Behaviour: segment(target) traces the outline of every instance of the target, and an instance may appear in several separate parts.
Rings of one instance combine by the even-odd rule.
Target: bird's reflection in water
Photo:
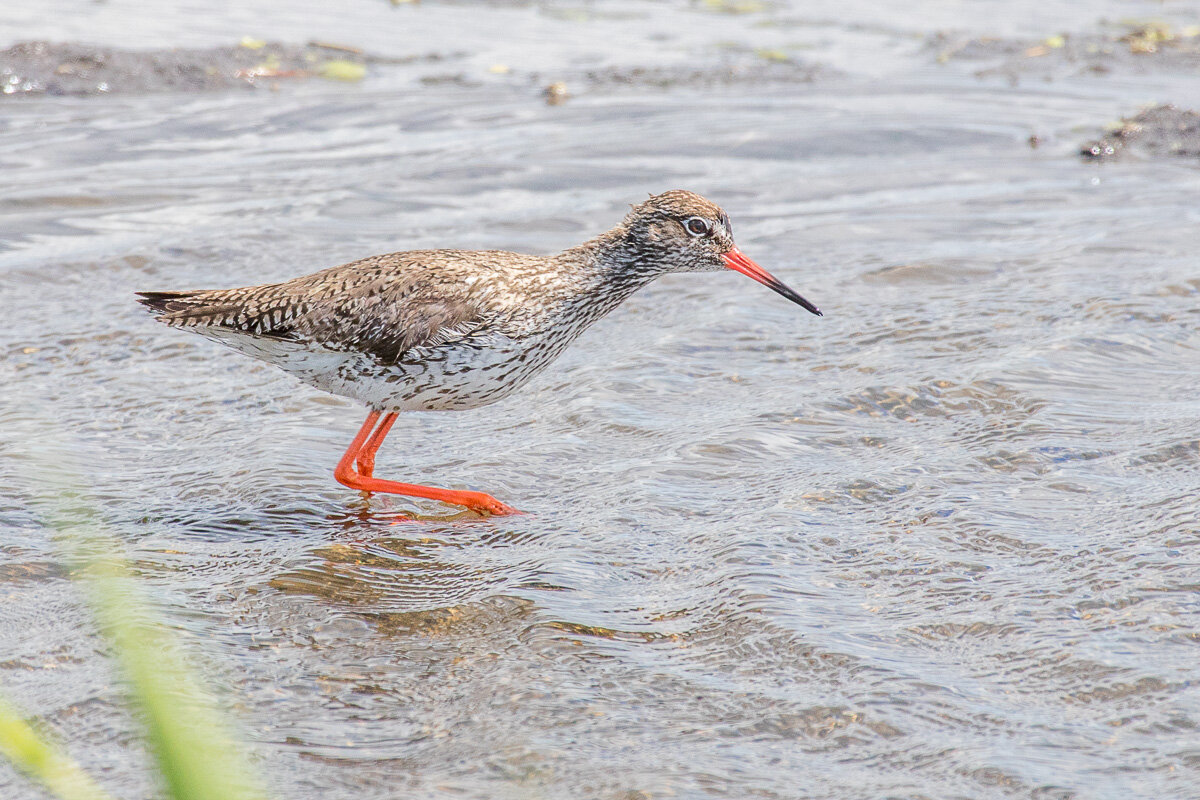
[[[527,548],[537,537],[516,527],[500,527],[469,512],[432,516],[390,510],[380,513],[363,507],[340,518],[341,533],[336,541],[312,550],[304,560],[267,581],[270,587],[291,595],[307,595],[365,619],[385,633],[445,635],[496,617],[529,614],[535,603],[514,595],[530,588],[546,589],[546,584],[538,578],[539,566]]]

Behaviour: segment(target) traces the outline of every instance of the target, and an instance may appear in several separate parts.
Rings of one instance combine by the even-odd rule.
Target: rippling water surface
[[[907,4],[741,4],[742,14],[719,13],[719,3],[361,4],[336,13],[313,3],[173,6],[156,12],[62,0],[13,12],[0,44],[39,37],[137,47],[227,44],[246,34],[297,42],[323,37],[389,56],[440,56],[376,70],[363,83],[283,82],[277,91],[0,99],[0,598],[0,685],[122,797],[151,791],[103,647],[37,513],[35,476],[49,461],[84,488],[225,696],[276,797],[569,798],[1196,797],[1200,792],[1198,495],[1200,491],[1200,163],[1179,158],[1087,165],[1074,155],[1081,140],[1147,101],[1200,107],[1197,74],[1150,70],[1015,80],[975,76],[976,64],[939,60],[924,36],[940,29],[1028,38],[1095,27],[1102,16],[1200,15],[1197,5],[1138,2],[1060,3]],[[729,210],[741,248],[825,309],[819,320],[736,274],[668,276],[594,327],[551,369],[512,399],[471,413],[408,415],[380,453],[380,475],[489,491],[532,515],[483,521],[431,502],[359,497],[330,476],[364,411],[209,342],[157,326],[132,300],[133,290],[231,286],[281,279],[377,252],[443,245],[553,252],[607,228],[646,193],[679,187],[701,191]],[[0,766],[0,796],[38,796],[6,766]],[[547,106],[540,87],[561,78],[575,96]]]

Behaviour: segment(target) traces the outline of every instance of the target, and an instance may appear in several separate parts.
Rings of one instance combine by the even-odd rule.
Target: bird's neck
[[[559,257],[575,286],[575,291],[568,304],[574,308],[574,316],[581,329],[611,312],[635,292],[649,283],[660,274],[631,243],[617,228],[583,244],[562,253]]]
[[[592,302],[602,302],[610,310],[663,273],[660,260],[652,249],[647,249],[644,238],[632,235],[624,224],[561,254],[559,258],[570,264],[580,286]]]

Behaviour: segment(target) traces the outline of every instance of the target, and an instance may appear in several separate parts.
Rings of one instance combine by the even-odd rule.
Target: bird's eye
[[[688,232],[695,236],[700,236],[710,234],[710,226],[706,221],[698,217],[692,217],[686,221],[685,226]]]

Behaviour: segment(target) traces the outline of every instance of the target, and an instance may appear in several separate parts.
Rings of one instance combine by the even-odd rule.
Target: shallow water
[[[248,34],[299,43],[318,36],[389,56],[444,56],[378,70],[362,83],[282,82],[277,91],[20,98],[0,103],[0,381],[0,589],[0,685],[122,797],[148,793],[144,766],[103,649],[38,514],[32,477],[49,461],[84,488],[222,690],[276,797],[564,798],[1185,797],[1200,794],[1198,494],[1200,487],[1199,163],[1166,159],[1088,165],[1075,156],[1080,141],[1147,101],[1200,107],[1196,74],[1153,69],[1011,81],[974,76],[979,64],[939,60],[923,37],[940,29],[1031,38],[1094,29],[1100,19],[1164,14],[1160,3],[1122,2],[1005,4],[771,4],[737,15],[687,3],[358,5],[335,14],[301,1],[279,18],[256,2],[167,8],[142,18],[129,6],[59,1],[50,14],[11,9],[0,45],[36,37],[135,46],[226,44]],[[243,285],[288,277],[376,252],[447,245],[553,252],[609,227],[645,193],[677,187],[699,190],[729,210],[741,248],[826,310],[819,320],[736,274],[665,277],[592,329],[550,370],[510,400],[471,413],[408,415],[380,451],[379,475],[489,491],[532,515],[482,521],[434,503],[357,496],[330,476],[364,412],[206,341],[158,326],[132,301],[133,290]],[[0,766],[0,797],[38,796],[6,766]],[[807,81],[777,70],[777,52],[820,70]],[[561,78],[575,96],[550,107],[539,89]],[[1200,16],[1197,4],[1171,4],[1173,19]]]

